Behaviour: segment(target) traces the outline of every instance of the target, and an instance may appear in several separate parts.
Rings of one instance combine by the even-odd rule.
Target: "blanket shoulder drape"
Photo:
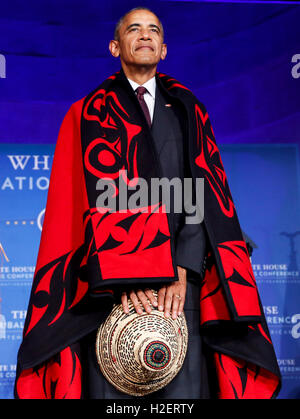
[[[168,283],[178,279],[174,254],[174,236],[161,201],[141,205],[133,211],[124,210],[124,203],[117,202],[113,211],[101,210],[98,199],[102,185],[98,182],[105,179],[114,188],[115,196],[120,196],[123,187],[131,187],[126,203],[132,195],[138,178],[149,180],[160,175],[160,168],[145,118],[122,69],[110,77],[85,98],[72,105],[63,122],[59,135],[55,152],[39,253],[18,360],[15,394],[16,398],[79,398],[83,396],[79,340],[98,326],[113,303],[116,287],[131,284],[146,285]],[[201,290],[200,307],[203,338],[214,354],[214,366],[219,382],[219,398],[275,398],[280,388],[280,375],[273,346],[263,312],[246,244],[243,238],[226,176],[207,111],[189,89],[165,74],[157,73],[156,79],[171,101],[180,102],[184,109],[192,179],[204,177],[204,223],[209,241],[205,275]]]

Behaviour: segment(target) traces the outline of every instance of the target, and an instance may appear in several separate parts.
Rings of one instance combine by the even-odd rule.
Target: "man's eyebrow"
[[[149,26],[155,28],[157,28],[160,32],[160,27],[154,24],[150,24]]]
[[[139,27],[142,25],[138,23],[133,23],[129,25],[126,29],[126,31],[130,29],[132,27],[138,26]],[[160,27],[154,24],[149,24],[148,26],[152,28],[157,28],[160,33]]]

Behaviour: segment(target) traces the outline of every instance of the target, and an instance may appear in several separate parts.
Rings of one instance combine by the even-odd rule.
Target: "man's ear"
[[[111,40],[109,44],[109,49],[113,57],[117,58],[119,55],[120,54],[119,49],[119,45],[118,41],[114,40]]]
[[[167,54],[167,46],[166,44],[162,44],[161,59],[164,60]]]

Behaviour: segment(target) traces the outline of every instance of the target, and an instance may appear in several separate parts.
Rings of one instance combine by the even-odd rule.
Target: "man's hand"
[[[147,299],[148,299],[153,306],[164,312],[165,317],[168,318],[171,314],[173,319],[175,319],[182,313],[184,305],[186,293],[186,269],[179,266],[177,266],[179,280],[169,285],[163,286],[158,292],[158,298],[157,301],[151,290],[148,289],[144,290],[139,290],[136,292],[132,290],[129,294],[129,296],[136,311],[140,315],[142,312],[141,303],[147,313],[151,313],[151,308]],[[123,292],[121,299],[123,309],[126,314],[129,312],[127,292]]]

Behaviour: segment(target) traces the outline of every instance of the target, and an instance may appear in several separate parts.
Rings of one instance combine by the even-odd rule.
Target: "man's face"
[[[111,41],[110,46],[110,50],[113,56],[118,57],[120,55],[121,63],[126,66],[130,66],[134,65],[139,66],[156,66],[160,60],[165,58],[167,50],[166,49],[166,44],[163,43],[163,34],[158,20],[156,16],[147,10],[138,10],[127,15],[119,31],[119,41]]]

